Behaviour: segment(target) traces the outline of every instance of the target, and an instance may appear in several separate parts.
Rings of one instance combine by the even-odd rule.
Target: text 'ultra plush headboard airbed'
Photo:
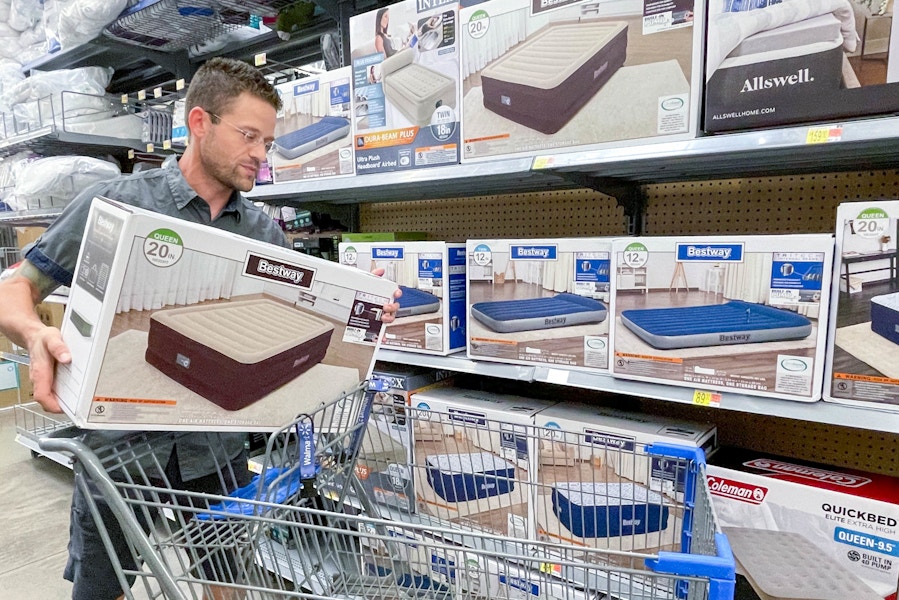
[[[812,325],[809,319],[791,311],[754,303],[735,300],[723,304],[665,308],[624,310],[621,314],[622,323],[644,341],[655,348],[670,349],[803,339],[812,333]]]
[[[471,305],[471,316],[494,331],[504,333],[543,329],[602,322],[607,317],[607,308],[602,302],[589,298],[568,293],[561,293],[551,297],[501,301],[479,302]]]
[[[435,110],[439,107],[445,105],[455,108],[456,100],[456,89],[454,79],[414,62],[415,50],[407,48],[382,62],[382,83],[386,99],[402,113],[411,123],[421,126],[428,125]]]
[[[436,493],[444,500],[450,502],[463,502],[506,494],[514,491],[515,464],[489,453],[483,453],[430,455],[426,457],[427,480]]]
[[[871,330],[895,344],[899,344],[899,293],[893,293],[889,294],[877,296],[871,298]]]
[[[254,402],[319,363],[325,357],[334,326],[323,320],[277,301],[261,298],[225,303],[193,306],[157,311],[151,317],[146,360],[168,376],[193,391],[227,410],[237,410]]]
[[[328,116],[315,123],[300,129],[277,137],[274,141],[274,147],[279,154],[289,159],[294,159],[321,147],[347,136],[350,131],[350,123],[347,118]]]
[[[613,483],[567,482],[555,484],[552,490],[552,504],[554,513],[562,524],[576,536],[586,538],[600,538],[642,534],[661,531],[668,527],[669,507],[664,505],[662,496],[634,483]]]
[[[436,312],[440,307],[440,299],[436,296],[428,292],[404,286],[398,286],[402,292],[402,296],[397,301],[400,306],[396,314],[397,318],[415,315],[426,314]]]
[[[481,71],[484,107],[511,120],[546,134],[555,133],[570,120],[624,63],[626,57],[627,37],[627,23],[582,19],[550,23]]]

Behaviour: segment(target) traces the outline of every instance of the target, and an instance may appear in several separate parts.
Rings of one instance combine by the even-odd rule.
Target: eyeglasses
[[[251,146],[256,146],[263,143],[267,154],[272,150],[274,142],[272,141],[267,141],[259,134],[255,132],[247,131],[233,124],[216,114],[207,111],[210,116],[228,125],[243,135],[245,142]]]

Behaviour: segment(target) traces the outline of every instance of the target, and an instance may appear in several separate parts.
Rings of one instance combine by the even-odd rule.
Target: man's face
[[[210,128],[209,133],[202,141],[201,163],[208,174],[225,186],[244,192],[250,191],[254,186],[257,174],[262,163],[266,158],[265,142],[273,141],[276,121],[276,111],[268,102],[248,93],[243,93],[235,99]],[[252,134],[256,141],[263,140],[259,143],[250,143],[244,132]]]

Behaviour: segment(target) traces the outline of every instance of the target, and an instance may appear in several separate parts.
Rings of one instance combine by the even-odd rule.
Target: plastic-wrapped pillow
[[[11,0],[0,0],[0,23],[6,24],[9,19],[10,15],[11,4]]]
[[[84,189],[93,184],[120,176],[120,170],[116,165],[99,159],[82,156],[54,156],[40,159],[25,163],[16,174],[15,196],[19,204],[26,202],[30,208],[64,205]]]
[[[105,26],[116,19],[128,4],[127,0],[70,0],[57,7],[58,15],[58,24],[56,28],[58,39],[62,48],[66,49],[74,47],[91,40],[100,34]]]
[[[16,119],[18,127],[23,130],[45,126],[61,115],[64,107],[66,118],[95,114],[99,111],[108,110],[108,99],[104,97],[105,91],[113,72],[112,68],[96,67],[83,67],[76,69],[64,69],[46,72],[36,72],[31,76],[17,84],[0,96],[0,106],[10,107]],[[78,92],[63,96],[63,91]]]
[[[40,23],[42,16],[42,4],[40,0],[11,0],[10,5],[10,11],[7,21],[10,26],[18,31],[24,31],[31,28]]]

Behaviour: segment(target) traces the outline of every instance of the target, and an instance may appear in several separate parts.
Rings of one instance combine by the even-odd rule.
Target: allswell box
[[[828,119],[892,113],[899,110],[899,58],[895,45],[899,27],[885,3],[795,1],[711,0],[709,5],[706,70],[704,129],[709,132],[759,128]]]

